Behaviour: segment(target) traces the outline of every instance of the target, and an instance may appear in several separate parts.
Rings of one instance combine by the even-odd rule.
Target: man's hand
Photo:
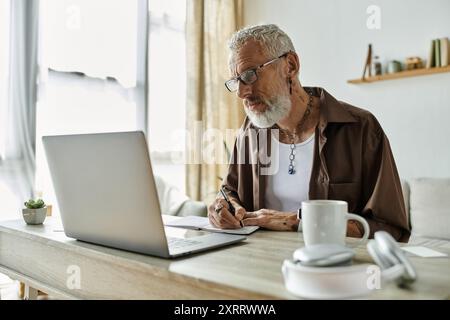
[[[241,228],[241,221],[246,213],[246,211],[244,208],[233,203],[235,210],[235,216],[230,212],[228,204],[224,199],[218,199],[214,200],[214,203],[209,206],[208,211],[208,217],[210,222],[214,227],[224,229],[236,229]]]
[[[299,220],[297,218],[297,214],[293,212],[280,212],[275,210],[265,209],[261,209],[253,212],[247,212],[244,216],[243,222],[244,226],[259,226],[263,228],[271,230],[284,231],[297,231],[298,229]]]

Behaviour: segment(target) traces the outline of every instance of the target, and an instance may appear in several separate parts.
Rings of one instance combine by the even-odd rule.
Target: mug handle
[[[356,242],[354,243],[348,243],[347,246],[352,247],[356,247],[366,242],[369,236],[370,229],[368,224],[366,220],[362,217],[358,215],[350,213],[347,213],[346,217],[348,221],[349,220],[355,220],[359,222],[363,225],[364,229],[364,234],[362,238]]]

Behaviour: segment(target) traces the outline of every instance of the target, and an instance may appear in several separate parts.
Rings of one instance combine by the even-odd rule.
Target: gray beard
[[[250,119],[252,123],[256,126],[260,128],[270,128],[279,121],[284,118],[288,116],[291,109],[291,101],[289,97],[285,95],[277,96],[272,99],[268,101],[262,101],[269,107],[262,113],[250,111],[246,106],[244,108],[247,115]]]

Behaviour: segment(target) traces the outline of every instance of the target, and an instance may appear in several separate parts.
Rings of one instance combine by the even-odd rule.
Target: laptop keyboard
[[[194,240],[184,239],[185,238],[168,237],[167,240],[168,240],[168,244],[171,249],[177,249],[195,245],[199,244],[203,243],[202,242]]]

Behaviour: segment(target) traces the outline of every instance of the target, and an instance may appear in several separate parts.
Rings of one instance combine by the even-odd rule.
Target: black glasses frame
[[[234,77],[230,79],[225,82],[225,87],[229,90],[227,91],[233,92],[237,91],[238,86],[234,84],[236,84],[240,81],[245,84],[248,85],[255,83],[258,79],[258,75],[257,71],[269,65],[279,59],[284,57],[288,55],[291,51],[289,51],[256,67],[248,69],[243,72],[238,76]],[[242,75],[247,74],[249,73],[250,71],[255,79],[250,82],[246,81],[242,79]]]

